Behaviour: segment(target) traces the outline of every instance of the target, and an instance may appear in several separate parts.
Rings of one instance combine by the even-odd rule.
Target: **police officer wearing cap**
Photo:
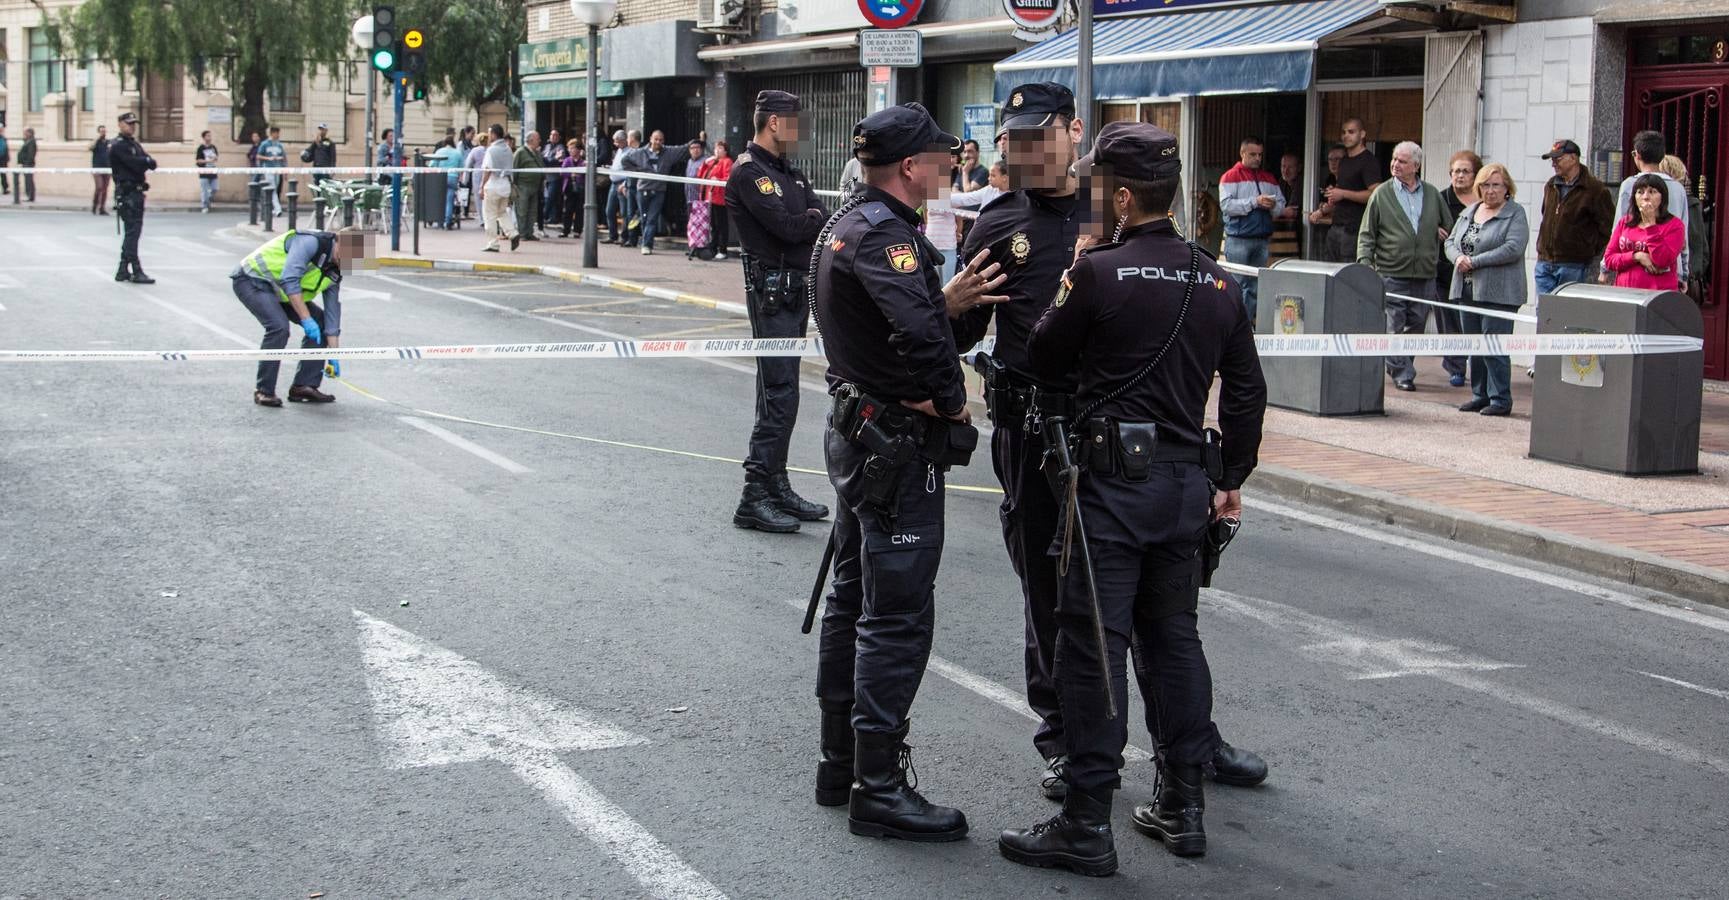
[[[1004,494],[1000,512],[1006,548],[1023,587],[1025,622],[1025,671],[1029,706],[1040,716],[1033,743],[1046,762],[1040,785],[1047,799],[1062,801],[1068,787],[1062,773],[1066,758],[1064,723],[1054,680],[1060,588],[1056,560],[1047,553],[1060,527],[1058,500],[1040,467],[1044,452],[1043,434],[1026,430],[1026,413],[1035,403],[1045,415],[1073,416],[1077,373],[1071,370],[1039,375],[1029,364],[1026,346],[1031,330],[1055,295],[1065,269],[1071,263],[1084,211],[1078,208],[1073,162],[1084,124],[1075,118],[1074,95],[1062,84],[1043,82],[1014,87],[1002,109],[997,139],[1007,138],[1005,157],[1014,189],[984,207],[962,250],[962,260],[986,253],[1007,277],[1000,293],[1009,297],[1007,304],[951,310],[958,345],[966,349],[985,336],[993,315],[997,323],[995,348],[976,363],[984,375],[986,400],[993,422],[992,461]],[[1264,781],[1268,769],[1259,756],[1221,741],[1206,771],[1224,784],[1251,786]]]
[[[1063,578],[1055,672],[1069,755],[1063,774],[1068,787],[1062,813],[1032,828],[1003,831],[998,846],[1005,857],[1028,865],[1065,867],[1090,875],[1109,875],[1118,866],[1109,819],[1127,735],[1124,711],[1109,709],[1110,698],[1125,697],[1127,655],[1134,642],[1148,710],[1162,747],[1157,800],[1134,810],[1134,825],[1185,857],[1205,853],[1202,777],[1221,741],[1211,721],[1212,682],[1197,630],[1196,609],[1202,574],[1201,544],[1213,519],[1241,516],[1240,486],[1255,467],[1267,393],[1237,284],[1212,259],[1178,235],[1168,218],[1181,171],[1175,136],[1147,123],[1115,122],[1102,129],[1094,152],[1076,163],[1091,214],[1115,227],[1109,242],[1090,247],[1076,260],[1027,338],[1027,362],[1034,374],[1049,378],[1076,373],[1073,455],[1083,467],[1074,496],[1085,528],[1107,658],[1100,658],[1085,566],[1071,565]],[[1218,415],[1222,438],[1202,428],[1214,373],[1221,381]]]
[[[142,270],[138,249],[144,214],[147,172],[157,168],[157,163],[144,149],[135,137],[138,117],[130,110],[118,117],[119,137],[111,144],[109,156],[114,185],[116,209],[123,233],[119,268],[115,276],[115,281],[142,284],[156,283]]]
[[[966,463],[978,437],[968,414],[963,374],[945,306],[991,286],[984,275],[969,268],[944,285],[940,279],[941,254],[918,232],[919,208],[949,185],[949,149],[959,144],[916,103],[876,112],[854,126],[854,155],[863,165],[862,189],[850,197],[821,233],[814,268],[813,304],[829,360],[827,379],[834,401],[825,435],[825,460],[839,502],[832,531],[833,586],[822,622],[817,687],[822,722],[816,800],[823,805],[849,804],[849,828],[855,834],[925,841],[961,840],[969,826],[960,810],[930,804],[907,782],[909,713],[930,653],[934,615],[934,586],[944,544],[944,470]]]
[[[799,140],[799,97],[782,91],[766,90],[757,94],[754,118],[755,138],[736,159],[724,193],[742,246],[749,318],[754,338],[804,337],[808,319],[805,285],[814,239],[829,216],[804,175],[785,158]],[[797,532],[800,521],[817,521],[830,515],[827,507],[804,499],[792,489],[786,471],[788,451],[799,405],[799,359],[761,357],[757,358],[756,413],[746,460],[746,485],[733,519],[735,526],[779,533]]]

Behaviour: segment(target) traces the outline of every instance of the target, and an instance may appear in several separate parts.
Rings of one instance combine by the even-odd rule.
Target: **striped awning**
[[[1380,13],[1379,0],[1301,0],[1280,5],[1237,7],[1098,20],[1093,27],[1093,86],[1096,100],[1265,92],[1295,92],[1307,90],[1313,77],[1315,51],[1321,38]],[[1001,102],[1015,85],[1038,81],[1053,81],[1074,86],[1078,36],[1072,29],[995,64],[995,94]]]

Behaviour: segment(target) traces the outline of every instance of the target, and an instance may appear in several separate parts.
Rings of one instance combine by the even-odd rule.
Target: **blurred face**
[[[1280,159],[1280,178],[1287,183],[1294,183],[1298,181],[1302,170],[1301,162],[1293,155],[1287,154]]]
[[[1040,128],[1014,128],[1007,132],[1004,159],[1008,162],[1010,182],[1020,188],[1035,190],[1058,190],[1066,186],[1068,173],[1075,160],[1075,150],[1079,131],[1078,122],[1068,126],[1054,124]]]
[[[1472,188],[1476,174],[1476,169],[1468,159],[1460,159],[1451,163],[1449,172],[1452,186],[1455,190],[1462,192],[1469,192]]]
[[[1419,166],[1411,152],[1407,150],[1395,153],[1390,168],[1393,176],[1402,182],[1409,184],[1415,181]]]
[[[345,270],[362,269],[376,268],[376,255],[372,236],[359,234],[338,234],[335,253]]]
[[[1330,173],[1336,176],[1338,172],[1341,161],[1345,155],[1343,150],[1330,150],[1327,156],[1327,164]]]
[[[779,124],[775,134],[779,141],[786,143],[796,143],[800,138],[800,123],[797,115],[791,114],[778,114],[772,118]]]
[[[657,131],[651,134],[650,139],[650,145],[653,150],[658,151],[664,147],[664,136],[661,132]]]
[[[106,126],[98,126],[97,135],[99,139],[106,136]]]
[[[1363,144],[1366,133],[1361,123],[1355,120],[1349,120],[1343,125],[1341,135],[1341,143],[1349,150],[1354,149]]]
[[[1264,146],[1251,143],[1243,145],[1240,149],[1240,162],[1246,169],[1257,169],[1261,167],[1264,154]]]
[[[1001,171],[993,167],[988,176],[988,183],[993,187],[1000,191],[1009,191],[1009,179],[1006,171]]]
[[[1484,205],[1492,209],[1500,207],[1508,198],[1508,190],[1506,180],[1498,171],[1487,176],[1478,187],[1479,194]]]
[[[980,152],[979,147],[971,141],[963,145],[962,156],[963,163],[970,167],[978,164]]]
[[[689,157],[693,160],[700,159],[702,155],[702,149],[700,145],[693,144],[688,146]]]
[[[1563,154],[1550,159],[1553,170],[1565,180],[1571,180],[1576,174],[1580,168],[1580,162],[1577,154]]]
[[[1647,218],[1655,219],[1659,208],[1663,202],[1662,194],[1655,188],[1648,186],[1641,186],[1635,190],[1635,202],[1642,215]]]
[[[730,153],[728,146],[724,144],[717,144],[715,151],[715,156],[718,158],[725,159],[729,157]]]
[[[1109,166],[1087,166],[1077,162],[1076,171],[1078,183],[1079,200],[1077,208],[1080,213],[1080,232],[1102,238],[1110,236],[1113,225],[1121,217],[1114,201]]]
[[[540,139],[538,133],[531,133],[526,137],[527,145],[530,149],[537,149],[540,145]]]
[[[548,144],[563,144],[560,133],[556,128],[549,132]]]
[[[946,199],[951,194],[950,165],[950,156],[947,150],[938,148],[924,151],[912,158],[914,162],[912,177],[922,200]]]

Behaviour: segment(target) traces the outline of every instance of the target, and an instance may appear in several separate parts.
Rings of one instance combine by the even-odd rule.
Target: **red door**
[[[1729,278],[1724,277],[1726,237],[1716,214],[1727,197],[1722,177],[1729,171],[1729,141],[1724,140],[1725,126],[1729,124],[1729,74],[1722,66],[1676,66],[1629,70],[1625,142],[1628,172],[1632,173],[1631,149],[1634,133],[1649,129],[1664,133],[1670,153],[1683,159],[1687,169],[1689,194],[1700,199],[1708,237],[1709,263],[1705,268],[1694,260],[1694,271],[1706,277],[1702,305],[1705,347],[1705,378],[1729,380]]]

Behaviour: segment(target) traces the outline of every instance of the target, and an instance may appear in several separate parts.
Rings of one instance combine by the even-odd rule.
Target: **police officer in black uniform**
[[[940,129],[922,106],[908,103],[870,115],[854,127],[854,154],[863,163],[864,189],[852,195],[824,230],[815,256],[812,301],[829,360],[827,378],[834,400],[825,437],[826,465],[839,502],[833,529],[833,583],[821,629],[817,693],[824,718],[816,800],[825,806],[850,802],[849,826],[854,834],[947,842],[965,837],[968,823],[961,811],[928,803],[907,781],[909,712],[930,654],[934,614],[934,587],[944,541],[944,469],[965,463],[977,438],[967,408],[963,373],[946,311],[940,254],[917,230],[920,206],[937,195],[949,177],[948,151],[960,141]],[[951,292],[973,276],[970,269],[950,282]]]
[[[737,158],[724,192],[742,246],[749,316],[754,338],[804,337],[808,319],[805,283],[815,238],[829,216],[804,175],[785,158],[799,140],[799,98],[787,92],[766,90],[757,95],[754,114],[755,138]],[[829,515],[828,507],[806,500],[793,491],[786,472],[788,450],[799,406],[799,359],[758,357],[756,416],[745,463],[746,485],[733,521],[736,526],[780,533],[797,532],[800,521],[821,520]]]
[[[1047,799],[1061,800],[1066,792],[1064,726],[1053,675],[1058,626],[1057,610],[1059,587],[1056,560],[1047,554],[1060,525],[1058,501],[1041,469],[1043,435],[1025,430],[1025,413],[1035,400],[1044,414],[1072,416],[1076,371],[1054,371],[1042,377],[1029,366],[1026,345],[1030,332],[1056,292],[1065,269],[1071,262],[1084,211],[1078,208],[1073,153],[1082,133],[1069,88],[1047,81],[1013,87],[1001,112],[998,137],[1008,137],[1005,157],[1014,189],[984,207],[959,256],[968,260],[985,251],[1003,270],[1008,303],[959,311],[954,323],[958,346],[970,347],[986,334],[993,314],[997,324],[995,348],[979,365],[985,377],[985,395],[995,429],[992,438],[992,461],[1004,494],[1000,512],[1006,547],[1023,587],[1026,626],[1025,663],[1028,704],[1041,717],[1033,743],[1047,763],[1041,786]],[[1264,780],[1268,769],[1259,756],[1221,741],[1206,770],[1219,782],[1250,787]]]
[[[156,283],[142,269],[138,254],[138,245],[144,215],[145,193],[149,188],[145,175],[158,165],[135,138],[138,117],[130,110],[118,118],[119,137],[112,144],[109,155],[115,191],[115,204],[120,222],[124,229],[119,266],[115,281],[142,284]]]
[[[1026,359],[1034,374],[1049,378],[1078,372],[1071,446],[1083,467],[1076,492],[1097,588],[1097,611],[1109,654],[1101,659],[1085,565],[1072,564],[1062,582],[1055,677],[1068,739],[1063,812],[1036,827],[1002,832],[999,849],[1010,860],[1104,876],[1117,868],[1109,815],[1127,735],[1124,711],[1109,715],[1108,699],[1126,697],[1126,656],[1134,641],[1147,709],[1162,744],[1159,797],[1134,811],[1134,824],[1180,855],[1204,854],[1202,777],[1220,742],[1211,720],[1212,682],[1197,630],[1196,609],[1202,574],[1201,545],[1214,518],[1241,516],[1240,486],[1255,467],[1267,394],[1249,323],[1235,282],[1209,257],[1177,234],[1167,217],[1181,171],[1175,137],[1148,123],[1115,122],[1102,129],[1095,152],[1076,164],[1084,183],[1098,188],[1101,218],[1117,222],[1111,242],[1087,249],[1073,265],[1028,337]],[[1213,374],[1222,379],[1218,417],[1223,438],[1202,429]]]

